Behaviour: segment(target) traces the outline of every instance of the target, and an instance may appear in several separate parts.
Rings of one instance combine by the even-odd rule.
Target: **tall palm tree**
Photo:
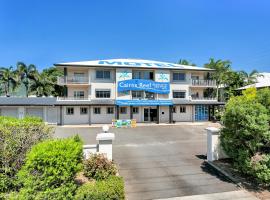
[[[180,59],[177,64],[183,65],[196,66],[196,64],[192,63],[185,59]]]
[[[17,72],[20,78],[26,89],[26,96],[28,97],[31,91],[30,90],[31,84],[36,81],[38,76],[38,72],[36,66],[32,64],[28,65],[28,66],[22,62],[18,62],[17,65]]]
[[[37,76],[35,81],[31,84],[30,89],[31,92],[29,93],[36,95],[37,97],[48,96],[52,95],[52,94],[54,90],[54,83],[49,77],[44,74],[41,74]]]
[[[19,80],[17,78],[15,71],[13,71],[13,67],[12,66],[8,68],[0,68],[0,82],[2,86],[3,84],[5,94],[8,98],[10,95],[10,91],[12,91],[18,86]]]
[[[221,85],[225,85],[230,72],[231,72],[231,63],[229,60],[225,60],[225,61],[218,59],[220,60],[215,60],[214,58],[210,58],[209,63],[207,63],[203,66],[206,68],[212,69],[216,70],[212,73],[212,77],[215,81],[216,80],[217,88],[217,92],[216,93],[218,99],[219,97],[219,89]]]
[[[244,71],[239,72],[244,76],[246,84],[247,85],[253,84],[257,82],[257,78],[260,76],[264,76],[260,74],[259,73],[257,70],[253,70],[249,73],[248,73]]]

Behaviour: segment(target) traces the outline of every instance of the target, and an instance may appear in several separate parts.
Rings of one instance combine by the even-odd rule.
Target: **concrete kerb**
[[[205,122],[178,122],[173,124],[163,123],[158,124],[154,123],[137,123],[138,128],[139,127],[148,126],[178,126],[182,125],[193,126],[202,126],[209,125],[217,127],[220,127],[220,125],[219,123]],[[94,124],[90,125],[83,124],[79,125],[63,125],[58,127],[69,128],[96,128],[103,127],[105,125],[111,126],[111,124]]]

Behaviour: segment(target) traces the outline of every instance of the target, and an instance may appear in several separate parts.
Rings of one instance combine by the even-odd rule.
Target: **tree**
[[[35,65],[31,64],[27,66],[27,65],[22,62],[18,62],[17,65],[17,72],[22,82],[25,86],[26,90],[26,96],[28,97],[31,91],[30,89],[32,82],[36,81],[38,76],[38,72]]]
[[[12,66],[8,68],[1,68],[0,71],[0,80],[1,84],[3,84],[4,91],[6,96],[8,97],[10,96],[9,92],[12,90],[13,91],[18,85],[19,81],[16,76],[16,74],[13,70],[13,68]]]
[[[219,97],[219,89],[221,85],[225,86],[226,82],[227,79],[228,81],[228,76],[231,71],[231,62],[228,60],[224,60],[226,61],[220,60],[221,59],[215,61],[214,58],[210,58],[209,63],[206,63],[204,66],[205,68],[214,69],[213,73],[211,75],[214,80],[216,80],[217,88],[217,90],[216,95],[218,99]]]
[[[239,72],[242,74],[245,79],[246,86],[247,85],[253,84],[257,82],[257,77],[259,76],[263,76],[261,75],[260,75],[258,71],[257,70],[253,70],[249,73],[248,73],[244,71]]]
[[[33,94],[37,96],[37,97],[48,96],[52,95],[52,94],[54,90],[54,86],[53,88],[54,83],[49,79],[51,78],[43,74],[41,74],[37,76],[35,81],[33,82],[32,83],[30,87],[30,94]]]
[[[177,64],[183,65],[196,66],[196,64],[192,63],[185,59],[180,59]]]

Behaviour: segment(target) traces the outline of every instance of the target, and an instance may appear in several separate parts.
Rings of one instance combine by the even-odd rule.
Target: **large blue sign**
[[[129,90],[134,91],[139,91],[141,90],[156,93],[162,94],[166,94],[170,93],[170,86],[169,82],[156,82],[151,80],[137,79],[132,79],[128,80],[120,81],[118,83],[118,92],[129,91]]]
[[[155,106],[159,105],[162,106],[166,106],[173,105],[173,104],[172,100],[116,100],[116,105],[123,106]]]

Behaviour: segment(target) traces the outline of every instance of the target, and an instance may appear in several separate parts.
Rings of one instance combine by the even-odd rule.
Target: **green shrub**
[[[234,97],[230,99],[226,106],[225,112],[223,116],[223,120],[224,126],[221,131],[221,144],[228,156],[230,156],[233,160],[235,167],[243,173],[251,175],[257,178],[261,183],[267,181],[270,176],[270,162],[265,158],[269,158],[267,156],[262,159],[254,159],[256,156],[264,154],[266,149],[269,149],[270,139],[268,110],[258,100],[256,90],[252,89],[244,92],[243,96]]]
[[[18,176],[19,180],[23,187],[20,191],[19,196],[24,196],[28,199],[33,199],[30,197],[35,197],[35,199],[71,199],[76,189],[76,185],[74,179],[78,171],[82,169],[82,142],[76,137],[73,138],[63,139],[50,140],[42,142],[32,147],[31,151],[27,154],[25,163],[21,170],[19,171]]]
[[[16,185],[16,175],[18,171],[24,163],[26,153],[31,147],[39,142],[52,137],[52,128],[48,127],[40,118],[31,117],[27,117],[23,119],[19,119],[10,117],[5,117],[1,116],[0,119],[0,193],[9,191],[10,189],[14,189]]]
[[[111,200],[123,200],[125,199],[123,178],[115,176],[112,176],[107,179],[100,181],[87,183],[83,185],[76,191],[75,200],[93,199],[94,200],[106,200],[110,199]]]
[[[100,180],[105,179],[112,175],[116,175],[117,171],[116,165],[112,162],[114,161],[110,161],[102,154],[91,154],[90,157],[83,162],[84,167],[83,171],[85,176],[91,179],[92,178],[93,179]]]

